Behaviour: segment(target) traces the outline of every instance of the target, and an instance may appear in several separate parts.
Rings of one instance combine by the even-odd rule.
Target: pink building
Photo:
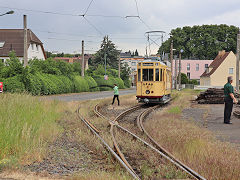
[[[211,64],[213,60],[187,60],[183,59],[182,61],[181,59],[181,64],[182,68],[181,69],[181,73],[182,73],[186,74],[189,79],[195,79],[199,80],[201,75],[202,75],[206,68]],[[175,59],[173,62],[173,74],[175,77]],[[179,60],[177,60],[177,67],[178,69],[179,61]]]

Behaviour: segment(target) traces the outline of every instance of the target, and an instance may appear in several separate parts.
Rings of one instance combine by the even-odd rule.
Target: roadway
[[[99,99],[103,99],[108,97],[112,97],[113,95],[113,91],[103,91],[101,92],[86,92],[80,93],[68,94],[54,95],[48,96],[44,96],[45,98],[53,100],[65,101],[66,102],[77,101],[92,100]],[[119,90],[119,96],[123,95],[134,94],[136,93],[136,89],[134,88],[131,89]]]

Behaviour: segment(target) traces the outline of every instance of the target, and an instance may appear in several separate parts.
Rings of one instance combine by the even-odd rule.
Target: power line
[[[94,0],[91,0],[91,1],[88,6],[83,16],[85,16],[89,9],[93,1]]]
[[[92,17],[97,17],[110,18],[124,18],[127,16],[123,16],[111,15],[102,15],[98,14],[100,15],[96,14],[97,15],[91,14],[93,15],[89,14],[91,15],[87,15],[85,16]]]
[[[65,39],[55,38],[49,37],[47,38],[43,38],[45,39],[54,40],[67,41],[78,41],[79,42],[83,40],[69,39]],[[93,43],[102,43],[99,41],[100,42],[95,41],[86,41],[84,42]]]
[[[137,0],[135,0],[136,7],[138,16],[139,16],[139,12],[138,7]]]
[[[84,16],[82,15],[73,14],[65,13],[54,12],[48,11],[34,10],[19,8],[15,8],[3,6],[0,6],[0,8],[3,8],[12,9],[24,11],[35,12],[49,14],[59,15],[68,16]]]
[[[83,18],[87,21],[85,22],[89,22],[87,23],[92,26],[100,35],[104,35],[103,34],[99,29],[98,31],[98,28],[87,19],[85,19],[87,18],[83,16]]]
[[[90,35],[76,34],[69,33],[57,32],[52,31],[42,30],[32,29],[35,31],[44,33],[53,34],[70,35],[69,36],[83,37],[81,36],[86,37],[96,37],[94,38],[98,37],[102,37],[100,36],[94,35]]]

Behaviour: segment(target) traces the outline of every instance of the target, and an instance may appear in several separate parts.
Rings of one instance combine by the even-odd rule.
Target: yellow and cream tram
[[[137,98],[139,102],[150,103],[160,103],[170,98],[172,81],[171,83],[171,69],[162,62],[153,60],[145,60],[142,62],[138,63],[137,68],[137,81],[136,85],[137,89]]]

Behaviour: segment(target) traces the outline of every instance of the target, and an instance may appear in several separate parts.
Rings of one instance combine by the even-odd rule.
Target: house
[[[72,64],[76,62],[81,64],[82,66],[82,56],[78,57],[55,57],[54,60],[57,61],[59,60],[62,61]],[[88,62],[91,57],[92,59],[92,55],[86,54],[84,54],[84,66],[86,71],[88,68]]]
[[[226,52],[223,50],[224,51],[220,51],[214,60],[209,66],[203,74],[201,75],[200,80],[200,86],[222,87],[224,86],[224,85],[227,81],[227,77],[229,76],[233,76],[233,81],[232,85],[235,86],[236,86],[236,78],[235,80],[236,74],[236,56],[232,51],[230,52]]]
[[[198,80],[200,80],[200,77],[203,73],[213,61],[214,60],[194,60],[182,59],[181,62],[182,69],[181,67],[181,73],[183,73],[187,75],[188,79],[193,80],[193,79]],[[173,76],[175,76],[175,60],[173,60]],[[176,60],[177,64],[177,69],[179,66],[179,60]]]
[[[22,29],[0,29],[0,61],[1,59],[3,63],[7,59],[9,59],[9,55],[8,57],[10,51],[15,51],[17,57],[21,60],[23,60],[24,52],[24,30]],[[27,31],[27,37],[28,55],[28,59],[33,59],[35,58],[45,60],[46,58],[45,52],[44,49],[43,44],[35,34],[29,29]]]

